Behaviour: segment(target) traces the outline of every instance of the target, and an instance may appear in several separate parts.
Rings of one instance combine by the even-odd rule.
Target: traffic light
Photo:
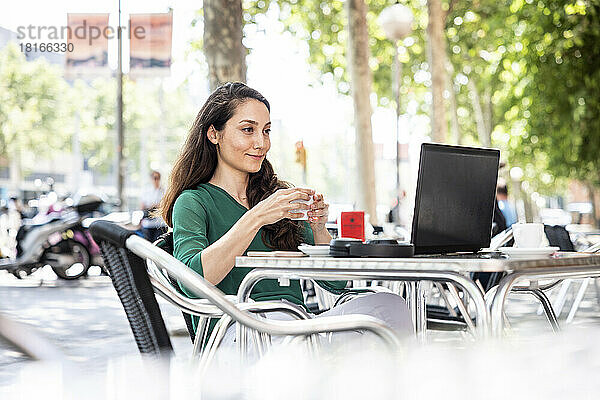
[[[296,145],[296,153],[295,151],[296,157],[295,162],[301,164],[302,168],[306,170],[306,150],[303,144],[303,141],[297,141],[295,147]]]

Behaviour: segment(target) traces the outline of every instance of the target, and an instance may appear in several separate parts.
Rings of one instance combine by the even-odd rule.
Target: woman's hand
[[[325,203],[322,193],[313,195],[314,201],[311,205],[308,214],[308,221],[314,233],[321,230],[325,229],[325,225],[328,220],[328,210],[329,204]]]
[[[308,201],[313,194],[315,193],[313,189],[297,188],[290,188],[288,189],[279,189],[268,197],[257,204],[250,210],[255,216],[261,226],[272,224],[284,218],[298,218],[304,215],[300,213],[292,213],[289,211],[301,209],[307,211],[311,207],[303,203],[290,203],[294,200],[303,200]]]

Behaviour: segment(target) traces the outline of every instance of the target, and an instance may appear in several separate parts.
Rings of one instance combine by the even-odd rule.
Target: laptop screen
[[[452,146],[426,143],[422,145],[416,194],[412,231],[412,242],[415,247],[415,254],[429,254],[465,251],[475,252],[490,245],[500,150]]]

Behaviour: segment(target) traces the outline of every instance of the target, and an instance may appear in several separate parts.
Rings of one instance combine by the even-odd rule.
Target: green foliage
[[[596,0],[488,0],[463,1],[451,0],[443,5],[449,11],[446,19],[447,53],[452,66],[449,74],[457,101],[457,115],[464,144],[478,144],[478,139],[473,106],[473,93],[468,84],[470,80],[478,93],[485,118],[486,131],[492,132],[492,144],[501,148],[510,165],[522,167],[532,189],[554,192],[564,183],[563,178],[577,178],[599,186],[600,179],[600,79],[600,2]],[[344,1],[296,0],[246,0],[244,4],[246,23],[256,23],[257,17],[271,8],[278,12],[285,28],[307,43],[310,63],[318,80],[335,80],[340,93],[347,94],[349,90],[346,56],[347,40]],[[400,58],[404,65],[401,92],[401,109],[414,99],[419,105],[417,113],[429,114],[427,94],[430,80],[426,54],[426,31],[427,19],[426,0],[415,2],[403,2],[413,10],[415,21],[413,34],[398,44]],[[374,81],[373,88],[382,106],[391,105],[391,67],[395,48],[384,36],[375,21],[381,10],[396,2],[392,0],[365,0],[369,8],[368,19],[372,55],[370,60]]]
[[[68,136],[63,128],[63,122],[68,114],[67,106],[63,94],[68,87],[60,75],[60,71],[57,67],[49,65],[43,58],[32,62],[28,62],[15,44],[9,44],[0,51],[0,155],[9,158],[14,151],[28,152],[40,156],[50,155],[52,151],[69,146]]]
[[[123,118],[125,137],[124,157],[128,160],[128,177],[140,180],[138,173],[141,169],[140,156],[142,149],[141,141],[145,141],[148,162],[161,160],[166,154],[172,158],[164,159],[165,163],[171,161],[176,151],[160,148],[159,144],[180,143],[185,135],[194,111],[190,107],[186,92],[181,87],[174,90],[161,90],[160,80],[155,79],[136,82],[125,78],[123,86],[124,113]],[[73,89],[76,94],[72,112],[79,113],[81,134],[80,138],[83,157],[87,157],[90,168],[105,173],[110,172],[113,166],[116,138],[116,80],[99,78],[88,84],[82,81],[75,82]]]
[[[256,17],[272,7],[278,7],[280,19],[285,28],[303,41],[307,43],[309,52],[309,63],[314,67],[316,80],[321,81],[333,79],[336,83],[339,93],[349,94],[350,88],[348,71],[346,67],[346,56],[348,43],[347,30],[347,18],[344,1],[340,0],[327,1],[323,0],[280,0],[276,2],[268,0],[244,1],[245,23],[256,23]],[[427,24],[427,17],[423,2],[403,2],[412,9],[415,19],[412,35],[400,42],[398,47],[400,62],[403,63],[401,93],[402,97],[401,108],[405,109],[410,100],[415,100],[424,105],[417,111],[426,115],[429,111],[429,106],[425,104],[425,98],[430,82],[427,76],[428,65],[426,61],[425,42],[425,32]],[[373,76],[373,91],[377,94],[379,103],[384,106],[393,106],[391,74],[391,68],[395,47],[393,43],[386,39],[377,22],[378,15],[386,7],[396,2],[391,0],[365,0],[368,6],[367,21],[370,38],[371,56],[369,62]]]
[[[63,78],[60,67],[49,65],[43,58],[29,63],[16,46],[11,44],[0,50],[0,156],[9,160],[17,152],[21,153],[23,159],[34,160],[38,157],[53,159],[59,150],[71,150],[72,136],[77,128],[82,155],[88,162],[90,169],[105,174],[111,173],[114,165],[116,141],[116,81],[111,78],[98,78],[88,83],[79,79],[70,84]],[[191,109],[188,93],[181,87],[160,92],[161,82],[157,79],[136,82],[125,78],[123,88],[125,141],[124,155],[128,162],[127,178],[139,180],[141,141],[147,141],[148,163],[155,161],[171,162],[177,151],[173,146],[162,148],[156,144],[181,143],[196,110]],[[31,165],[22,165],[27,169]]]
[[[570,4],[559,1],[547,1],[535,27],[528,27],[532,32],[529,45],[530,49],[523,57],[530,70],[520,81],[521,90],[515,90],[506,101],[513,104],[521,104],[519,116],[528,123],[527,135],[520,136],[520,144],[525,149],[546,154],[548,166],[556,175],[580,179],[596,185],[600,184],[600,110],[600,51],[598,45],[600,38],[600,8],[598,4],[584,6],[583,2]],[[524,100],[529,106],[523,105]]]
[[[474,81],[481,93],[487,93],[491,101],[494,144],[507,151],[510,164],[520,165],[534,188],[550,191],[556,188],[555,178],[575,178],[598,184],[600,167],[597,155],[600,150],[600,112],[598,96],[600,81],[600,55],[598,45],[600,31],[598,0],[569,2],[556,0],[536,1],[481,1],[470,3],[461,2],[448,19],[449,53],[459,81],[463,76]],[[465,86],[456,85],[462,93],[462,104],[465,105]]]

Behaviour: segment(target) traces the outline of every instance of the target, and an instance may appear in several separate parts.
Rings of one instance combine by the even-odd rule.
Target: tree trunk
[[[448,89],[450,93],[451,113],[451,125],[452,139],[454,143],[460,145],[462,142],[462,138],[460,130],[460,126],[458,120],[457,105],[456,94],[452,84],[450,84]]]
[[[469,89],[474,114],[479,140],[481,145],[485,147],[491,147],[491,137],[487,129],[482,109],[481,104],[479,93],[475,84],[470,76],[467,85]]]
[[[441,0],[428,0],[428,22],[427,31],[429,42],[428,52],[430,65],[432,85],[432,115],[431,119],[432,135],[432,139],[436,142],[445,142],[447,134],[447,125],[445,115],[445,111],[443,93],[446,86],[446,76],[445,63],[446,57],[445,34],[445,13],[442,9]]]
[[[598,228],[600,228],[600,213],[598,212],[597,205],[597,196],[596,189],[590,182],[586,183],[592,207],[592,218],[594,222],[594,225]]]
[[[451,119],[451,129],[452,143],[460,145],[462,141],[462,137],[460,131],[460,126],[458,120],[456,93],[454,87],[453,79],[454,75],[454,69],[451,63],[448,63],[448,72],[449,78],[447,83],[448,89],[447,89],[450,95]]]
[[[209,69],[209,83],[211,92],[221,84],[230,81],[246,82],[246,65],[245,61],[246,49],[242,42],[243,33],[242,28],[242,0],[203,0],[204,26],[203,46]]]
[[[491,144],[491,136],[493,129],[493,105],[489,88],[484,91],[483,98],[483,105],[484,109],[483,113],[486,130],[490,139]]]
[[[348,63],[350,70],[354,108],[354,117],[356,136],[356,140],[359,199],[358,207],[370,214],[370,221],[373,226],[377,223],[376,206],[376,191],[374,165],[374,155],[372,137],[371,117],[372,111],[370,101],[372,74],[368,63],[370,51],[368,42],[369,38],[366,18],[367,8],[364,0],[347,0],[349,40]]]

